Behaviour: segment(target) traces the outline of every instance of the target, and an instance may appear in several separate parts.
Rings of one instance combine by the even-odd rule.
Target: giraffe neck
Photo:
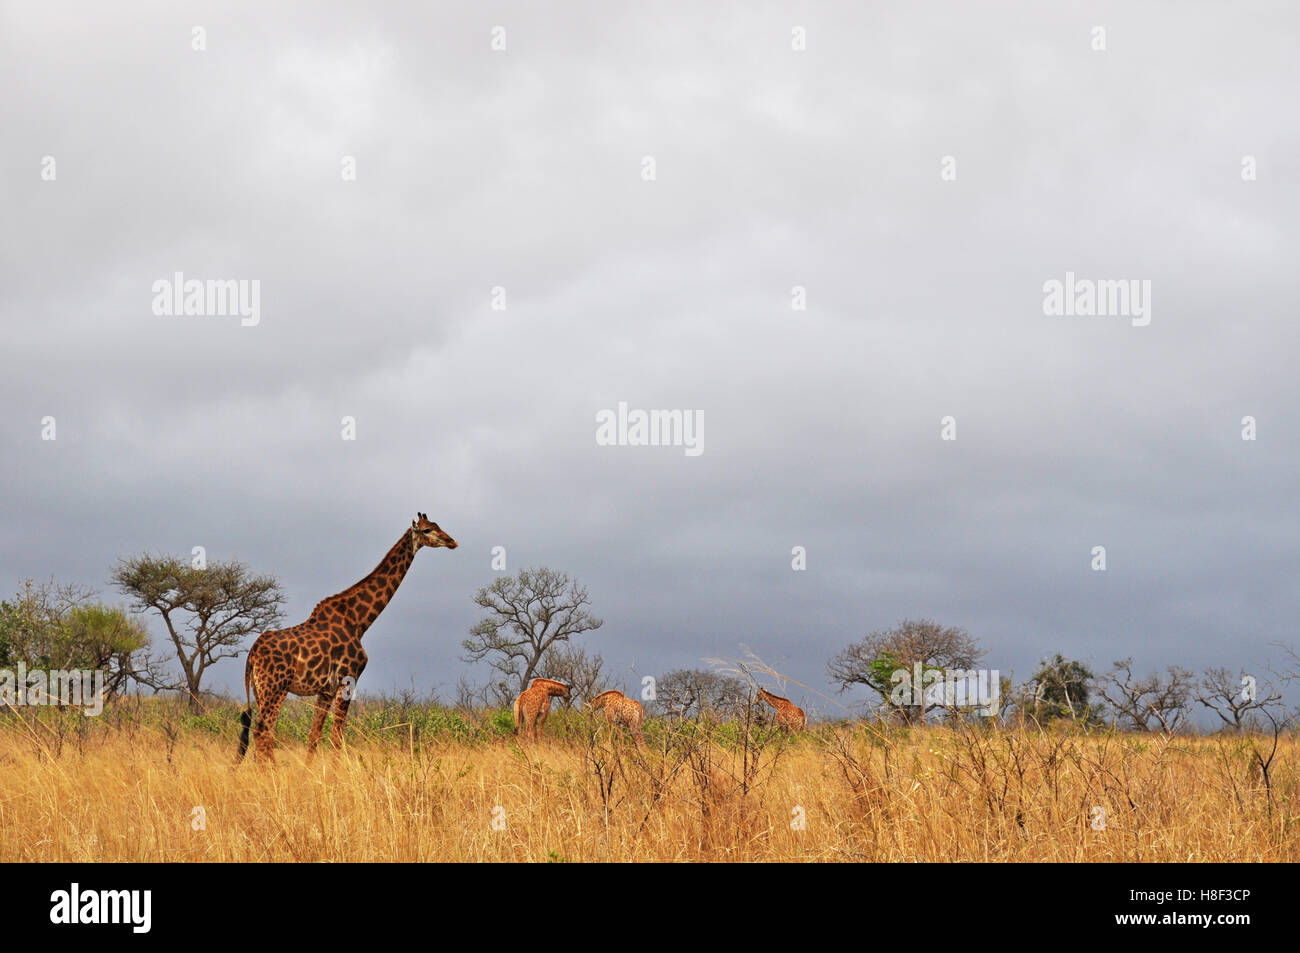
[[[417,546],[409,530],[402,535],[372,572],[337,597],[351,610],[350,614],[362,632],[368,629],[392,598],[412,564]]]

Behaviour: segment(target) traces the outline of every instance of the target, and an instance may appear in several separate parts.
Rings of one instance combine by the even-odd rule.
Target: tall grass
[[[644,742],[576,712],[555,711],[540,745],[521,744],[512,736],[508,711],[469,712],[401,701],[355,706],[346,749],[304,757],[310,705],[285,706],[275,766],[234,762],[238,710],[231,704],[194,716],[169,703],[127,700],[95,718],[43,709],[0,715],[0,861],[119,861],[494,861],[761,860],[890,861],[952,860],[1061,861],[1284,861],[1298,858],[1296,737],[1282,737],[1265,786],[1257,752],[1267,755],[1271,736],[1167,737],[1069,729],[954,727],[899,728],[866,723],[828,724],[794,737],[761,726],[648,723]]]

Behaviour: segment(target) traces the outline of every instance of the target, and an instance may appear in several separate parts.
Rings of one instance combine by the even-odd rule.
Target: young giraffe
[[[609,725],[622,724],[630,728],[637,739],[641,739],[641,727],[644,715],[643,706],[637,701],[624,695],[619,690],[609,690],[594,697],[587,704],[588,710],[604,710]]]
[[[534,678],[527,689],[514,699],[513,710],[517,732],[521,729],[526,737],[531,734],[534,741],[540,740],[542,727],[550,712],[552,697],[556,696],[566,698],[570,697],[568,685],[555,680],[544,678]]]
[[[258,717],[253,731],[258,758],[274,763],[274,731],[285,695],[316,696],[315,714],[308,742],[309,756],[317,746],[325,717],[334,704],[334,719],[331,738],[333,746],[340,746],[350,701],[368,660],[360,639],[390,601],[421,547],[457,549],[457,542],[421,513],[371,573],[351,587],[320,601],[304,623],[285,629],[264,631],[253,644],[247,658],[245,680],[247,707],[241,716],[239,760],[248,749],[253,693],[257,699]]]
[[[775,695],[760,688],[757,696],[769,704],[776,710],[776,719],[778,726],[796,731],[806,729],[807,720],[805,712],[785,698]]]

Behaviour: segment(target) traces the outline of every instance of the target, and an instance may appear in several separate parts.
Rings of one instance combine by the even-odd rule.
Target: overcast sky
[[[1259,669],[1297,639],[1297,214],[1300,210],[1300,11],[1290,4],[728,4],[355,4],[168,3],[0,4],[0,313],[2,317],[0,591],[49,576],[102,588],[116,558],[144,551],[238,559],[283,581],[288,625],[371,570],[420,510],[460,541],[460,549],[423,552],[367,638],[363,691],[451,689],[467,667],[459,644],[480,615],[471,594],[492,581],[491,547],[505,546],[508,571],[540,563],[578,576],[606,625],[583,641],[629,681],[749,648],[794,680],[783,693],[826,715],[865,696],[833,697],[824,660],[851,641],[912,616],[964,627],[989,650],[985,665],[1024,678],[1044,654],[1061,652],[1101,667],[1132,654],[1140,671],[1171,664]],[[596,414],[619,405],[702,412],[704,449],[596,445]],[[173,276],[260,282],[260,321],[153,313],[154,283]],[[1044,314],[1044,282],[1078,278],[1150,281],[1149,318]],[[243,660],[218,667],[213,687],[240,685]],[[807,570],[792,570],[792,547],[806,547]],[[56,418],[57,440],[41,440],[43,417]],[[1257,440],[1242,440],[1242,417],[1256,418]],[[1107,571],[1093,571],[1093,546],[1105,546]],[[356,441],[341,439],[343,416],[356,418]]]

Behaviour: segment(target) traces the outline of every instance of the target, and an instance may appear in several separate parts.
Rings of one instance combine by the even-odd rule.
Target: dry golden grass
[[[1278,861],[1298,859],[1296,738],[1283,738],[1270,773],[1270,796],[1250,746],[1267,754],[1272,738],[1196,738],[952,728],[882,730],[868,725],[824,726],[795,740],[768,737],[747,773],[744,746],[700,740],[698,733],[659,732],[645,748],[580,729],[531,747],[506,739],[472,743],[359,736],[341,753],[326,748],[309,764],[300,743],[281,739],[278,765],[233,764],[235,735],[147,726],[58,739],[31,720],[10,719],[0,729],[0,859],[7,861],[627,861],[972,860],[1043,861]],[[1093,830],[1094,805],[1106,809],[1105,829]],[[196,806],[206,813],[206,830],[191,827]]]

